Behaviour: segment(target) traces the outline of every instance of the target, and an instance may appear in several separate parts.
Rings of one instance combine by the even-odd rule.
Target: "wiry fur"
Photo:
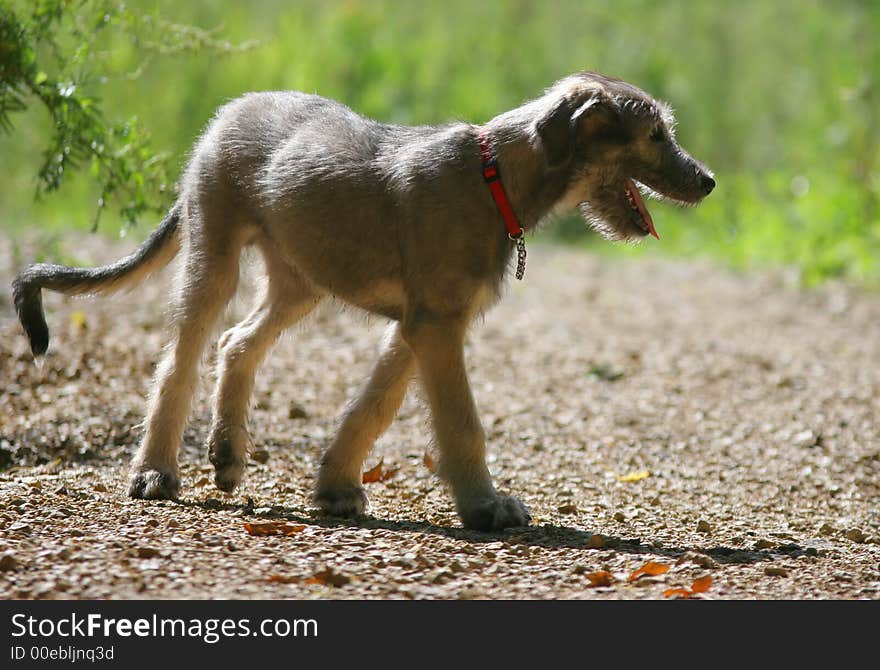
[[[40,300],[42,287],[65,293],[108,292],[143,279],[183,249],[170,346],[157,370],[143,441],[134,461],[129,493],[134,498],[176,498],[179,488],[177,453],[196,384],[199,358],[218,315],[237,289],[240,252],[255,245],[264,257],[268,279],[251,314],[221,337],[208,452],[219,488],[229,492],[241,481],[251,440],[247,428],[247,409],[256,369],[276,337],[329,296],[394,321],[368,383],[343,418],[339,432],[323,458],[314,499],[326,512],[342,515],[362,514],[367,504],[360,480],[363,461],[376,438],[387,428],[402,401],[411,378],[418,372],[430,404],[434,432],[441,454],[438,470],[449,484],[465,526],[492,530],[527,523],[530,517],[522,502],[496,492],[485,464],[485,441],[465,371],[463,339],[471,320],[497,300],[513,247],[482,178],[476,126],[462,122],[439,127],[405,127],[368,120],[338,102],[298,92],[247,94],[220,109],[194,149],[180,185],[179,199],[158,229],[133,255],[106,267],[87,269],[35,264],[14,280],[15,305],[35,355],[45,353],[49,338]],[[628,202],[624,186],[631,180],[674,201],[697,202],[715,186],[710,174],[675,143],[671,109],[630,84],[593,73],[578,73],[556,83],[542,96],[485,123],[507,192],[524,229],[530,231],[554,212],[580,206],[593,227],[612,239],[636,240],[647,234],[643,219]]]

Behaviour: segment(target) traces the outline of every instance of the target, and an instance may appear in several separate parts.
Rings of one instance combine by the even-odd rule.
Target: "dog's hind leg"
[[[243,235],[210,235],[205,232],[205,221],[198,219],[189,222],[183,262],[177,278],[178,291],[172,326],[172,341],[157,369],[152,395],[149,402],[144,437],[132,464],[132,472],[128,493],[132,498],[155,499],[175,499],[179,492],[178,453],[198,379],[198,367],[203,349],[221,311],[235,292],[239,274],[239,257],[244,242]],[[207,216],[197,210],[187,214],[192,217]],[[209,211],[217,217],[221,215],[215,204]]]
[[[312,311],[322,296],[278,258],[267,245],[261,248],[266,263],[267,277],[261,302],[246,319],[224,333],[219,342],[217,381],[213,402],[213,420],[208,442],[208,458],[215,468],[215,484],[223,491],[231,491],[241,482],[251,441],[247,428],[247,413],[256,371],[267,351],[282,332]]]
[[[334,441],[323,457],[314,496],[314,502],[325,512],[339,516],[353,516],[363,513],[369,504],[362,487],[362,465],[375,440],[387,429],[397,412],[404,398],[415,368],[412,352],[402,337],[399,324],[391,325],[385,338],[380,357],[365,388],[347,411]]]
[[[441,456],[437,472],[450,484],[459,515],[466,527],[482,530],[498,530],[508,527],[527,525],[531,517],[524,505],[516,498],[499,494],[494,487],[485,460],[485,439],[467,376],[463,348],[465,326],[458,317],[447,318],[432,314],[423,314],[421,318],[412,319],[403,330],[406,341],[415,354],[421,379],[429,401],[435,433]]]

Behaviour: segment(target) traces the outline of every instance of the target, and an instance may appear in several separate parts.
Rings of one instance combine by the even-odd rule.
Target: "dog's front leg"
[[[525,506],[516,498],[499,494],[494,488],[485,460],[485,438],[467,377],[463,349],[466,325],[461,318],[438,318],[433,315],[425,315],[410,321],[404,328],[403,335],[416,357],[419,372],[430,404],[434,429],[441,456],[437,472],[450,484],[459,515],[466,527],[481,530],[496,530],[509,527],[527,525],[531,518]]]

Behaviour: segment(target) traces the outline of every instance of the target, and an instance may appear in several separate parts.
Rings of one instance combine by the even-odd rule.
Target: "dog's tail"
[[[20,321],[27,335],[34,356],[39,357],[47,351],[49,340],[49,333],[43,310],[41,291],[44,288],[70,295],[111,293],[125,287],[139,283],[168,264],[180,249],[180,204],[176,203],[144,243],[131,254],[110,265],[93,268],[81,268],[50,264],[37,264],[29,266],[16,277],[12,284],[14,305]]]

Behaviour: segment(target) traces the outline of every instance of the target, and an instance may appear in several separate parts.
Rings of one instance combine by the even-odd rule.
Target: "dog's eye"
[[[665,133],[663,128],[660,124],[652,130],[650,137],[651,141],[656,142],[662,142],[665,138]]]

